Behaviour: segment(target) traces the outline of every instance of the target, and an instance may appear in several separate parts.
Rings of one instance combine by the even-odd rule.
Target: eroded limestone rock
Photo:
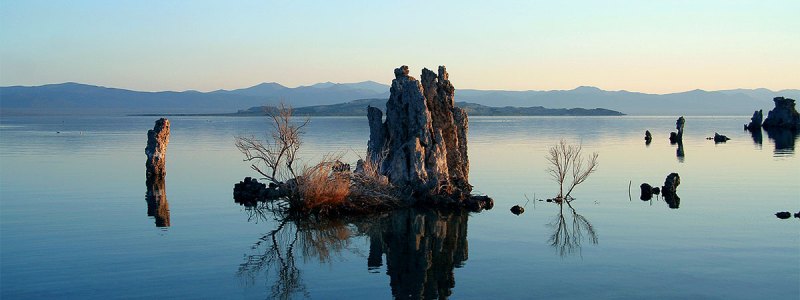
[[[419,197],[411,197],[413,202],[426,196],[443,196],[460,201],[467,199],[472,187],[468,182],[469,164],[467,154],[467,141],[468,121],[466,112],[454,105],[454,89],[444,66],[440,66],[437,73],[423,68],[420,81],[408,75],[409,71],[407,65],[395,69],[395,78],[390,89],[390,97],[387,103],[386,120],[381,122],[382,113],[379,109],[370,107],[368,113],[370,128],[370,140],[368,144],[368,156],[379,161],[379,172],[388,177],[391,183],[398,187],[409,188]]]
[[[745,125],[745,129],[751,131],[760,130],[762,126],[763,115],[763,111],[761,110],[756,110],[758,111],[754,111],[754,113],[751,119],[750,123]]]

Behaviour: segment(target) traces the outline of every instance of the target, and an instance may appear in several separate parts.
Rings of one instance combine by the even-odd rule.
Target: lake
[[[156,117],[6,117],[0,118],[0,295],[3,299],[62,298],[93,299],[134,298],[261,298],[378,299],[396,298],[513,299],[525,298],[604,299],[797,299],[800,292],[800,219],[777,219],[776,211],[800,212],[800,161],[795,150],[796,135],[753,137],[741,127],[750,117],[687,117],[682,158],[676,155],[677,147],[667,140],[677,117],[471,117],[469,136],[470,181],[476,191],[494,198],[494,209],[477,213],[407,209],[364,220],[307,224],[277,222],[270,214],[238,205],[232,199],[233,184],[254,175],[234,145],[234,135],[263,135],[269,124],[261,117],[171,117],[171,135],[167,153],[165,201],[155,203],[146,199],[144,146]],[[365,153],[369,131],[366,117],[317,118],[306,127],[301,155],[308,164],[328,153],[339,153],[352,163]],[[559,187],[547,174],[546,150],[560,140],[582,145],[585,153],[599,153],[599,169],[574,191],[571,206],[534,200],[554,197]],[[680,173],[679,204],[671,206],[661,198],[639,201],[639,184],[661,185],[671,172]],[[718,131],[732,139],[720,145],[705,139]],[[514,205],[525,205],[526,212],[518,216],[508,210]],[[653,143],[644,145],[644,130],[653,132]]]

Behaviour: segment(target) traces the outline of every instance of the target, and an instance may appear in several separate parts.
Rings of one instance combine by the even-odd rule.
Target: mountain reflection
[[[583,216],[577,213],[574,207],[568,201],[558,202],[559,209],[558,213],[554,219],[548,225],[554,230],[548,241],[560,256],[564,257],[581,253],[582,246],[585,236],[593,244],[598,244],[598,238],[595,230],[591,223]],[[563,213],[567,207],[567,214]]]
[[[268,298],[284,299],[311,296],[302,278],[302,272],[294,256],[299,253],[305,262],[314,260],[324,263],[330,263],[332,257],[340,256],[343,251],[360,252],[350,246],[354,237],[369,238],[368,271],[375,273],[385,264],[393,297],[403,299],[445,299],[449,297],[455,284],[454,268],[462,267],[468,256],[467,235],[468,212],[460,210],[446,211],[407,209],[398,210],[382,216],[352,220],[301,221],[282,219],[264,211],[270,208],[265,203],[244,208],[250,220],[254,222],[277,219],[277,227],[259,239],[250,249],[255,253],[246,255],[236,274],[248,285],[252,285],[262,272],[266,274],[269,287]]]
[[[153,178],[149,177],[146,181],[147,190],[145,198],[147,205],[147,215],[154,218],[156,227],[163,228],[170,227],[170,215],[169,206],[166,195],[165,184],[164,177],[157,177]]]

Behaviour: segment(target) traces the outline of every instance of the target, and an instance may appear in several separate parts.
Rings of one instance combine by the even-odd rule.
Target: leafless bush
[[[546,158],[550,164],[547,170],[553,179],[559,183],[559,193],[556,199],[567,199],[574,188],[585,181],[597,168],[597,162],[598,154],[593,152],[592,156],[584,161],[581,145],[569,145],[562,139],[558,144],[550,147]],[[571,175],[571,181],[567,181],[568,175]],[[566,195],[564,192],[566,186],[567,190]]]
[[[292,121],[293,111],[291,107],[281,103],[275,111],[268,111],[272,127],[271,131],[267,135],[267,140],[263,141],[251,136],[235,136],[235,145],[245,156],[244,161],[252,162],[250,167],[274,183],[278,184],[295,177],[295,168],[296,155],[302,143],[301,135],[303,128],[309,123],[308,119],[298,123]]]
[[[292,205],[303,211],[322,211],[345,204],[350,193],[350,180],[348,172],[334,172],[334,166],[340,161],[334,156],[326,156],[322,161],[313,166],[304,168],[301,176],[297,178],[297,182],[296,194],[291,197]]]

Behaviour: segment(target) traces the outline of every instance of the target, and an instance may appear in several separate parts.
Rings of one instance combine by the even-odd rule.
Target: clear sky
[[[207,90],[242,88],[262,82],[277,82],[291,87],[327,81],[354,82],[369,80],[390,84],[393,68],[406,63],[417,77],[421,68],[446,65],[456,88],[527,90],[571,89],[586,84],[609,90],[626,90],[657,93],[677,92],[699,88],[708,90],[764,87],[776,90],[800,86],[800,1],[477,1],[41,1],[0,0],[0,85],[36,85],[69,81],[140,90]]]

